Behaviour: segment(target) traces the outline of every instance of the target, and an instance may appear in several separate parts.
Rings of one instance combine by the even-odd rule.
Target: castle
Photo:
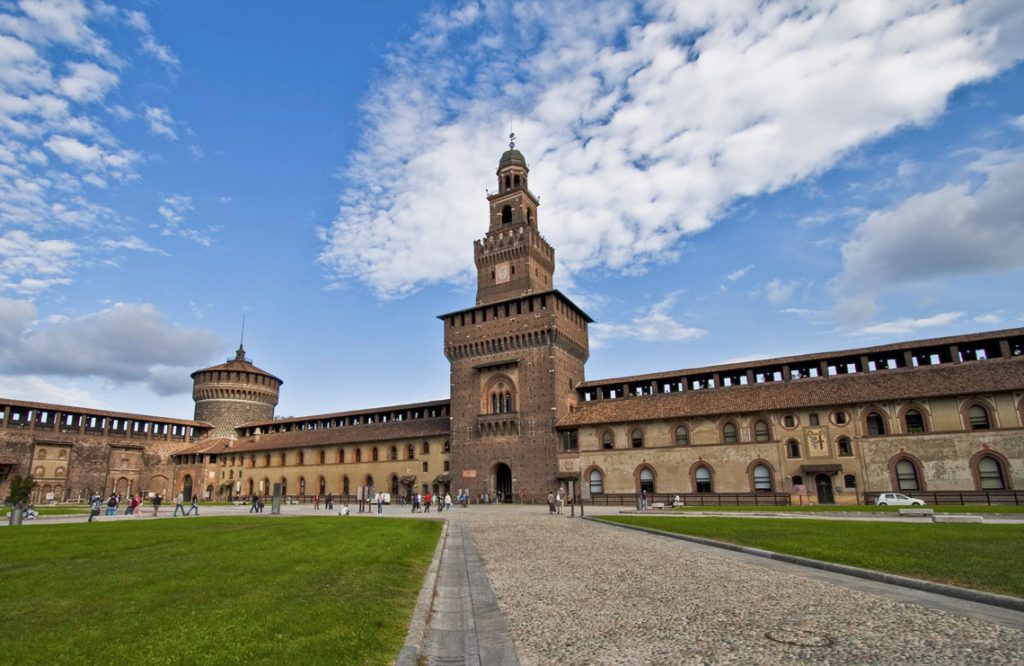
[[[539,233],[538,198],[529,190],[527,161],[513,145],[499,158],[497,191],[488,195],[489,223],[485,237],[474,244],[478,296],[473,307],[440,315],[452,384],[450,399],[285,419],[273,417],[283,380],[252,364],[241,345],[232,360],[192,373],[195,411],[191,421],[0,398],[0,497],[4,497],[12,474],[32,474],[38,482],[35,501],[79,500],[94,492],[183,494],[209,500],[269,494],[278,483],[282,494],[302,498],[318,494],[352,498],[361,487],[403,496],[415,492],[466,492],[514,501],[534,501],[558,486],[592,501],[626,500],[640,493],[684,497],[688,502],[853,503],[886,491],[1020,503],[1014,479],[1024,466],[1024,328],[601,380],[585,380],[590,317],[554,287],[555,251]]]

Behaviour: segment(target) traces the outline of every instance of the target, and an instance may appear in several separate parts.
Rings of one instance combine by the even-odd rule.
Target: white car
[[[880,493],[874,502],[878,506],[925,506],[925,501],[910,497],[900,493]]]

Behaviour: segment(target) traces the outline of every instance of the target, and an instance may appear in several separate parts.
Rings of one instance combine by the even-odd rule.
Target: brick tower
[[[538,199],[528,188],[528,169],[523,155],[512,144],[500,158],[497,172],[498,191],[488,196],[490,219],[486,236],[473,244],[478,280],[476,307],[440,316],[445,325],[445,352],[451,367],[452,460],[452,489],[467,488],[473,496],[484,492],[510,499],[543,497],[556,486],[558,441],[555,423],[574,406],[576,384],[584,380],[584,365],[589,355],[588,324],[593,320],[553,286],[554,250],[538,232]]]
[[[245,355],[244,347],[240,345],[234,358],[225,363],[196,371],[191,376],[193,380],[193,398],[195,402],[194,420],[210,422],[214,427],[208,437],[236,438],[235,428],[245,423],[273,419],[282,380],[253,365]]]

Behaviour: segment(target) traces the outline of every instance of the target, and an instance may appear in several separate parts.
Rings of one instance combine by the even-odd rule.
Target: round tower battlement
[[[240,346],[234,358],[222,364],[202,369],[192,373],[195,408],[194,420],[211,423],[214,427],[209,437],[237,437],[236,428],[246,423],[273,419],[283,380],[253,365],[245,355],[244,347]]]

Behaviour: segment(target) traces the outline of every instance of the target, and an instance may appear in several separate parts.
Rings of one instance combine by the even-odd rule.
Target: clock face
[[[508,262],[504,262],[497,265],[495,271],[495,284],[503,284],[509,282],[510,276],[510,268]]]

